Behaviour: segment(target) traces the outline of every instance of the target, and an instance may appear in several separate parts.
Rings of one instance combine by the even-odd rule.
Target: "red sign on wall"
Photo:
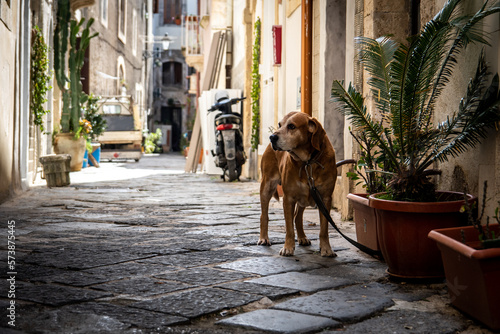
[[[274,66],[279,66],[281,65],[282,45],[282,26],[280,25],[274,25],[272,26],[273,38],[273,54]]]

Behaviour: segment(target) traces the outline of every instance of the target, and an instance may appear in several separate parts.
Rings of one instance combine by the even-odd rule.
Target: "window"
[[[125,0],[119,0],[118,2],[119,6],[118,27],[118,36],[120,40],[124,43],[126,43],[126,23],[127,25],[126,18],[126,13],[127,13],[126,9],[127,5],[127,1]]]
[[[162,81],[163,85],[182,85],[182,64],[178,62],[165,62],[164,64],[163,62],[162,72],[163,76],[162,77]]]
[[[137,53],[137,12],[135,8],[134,7],[132,14],[132,54],[135,56]]]
[[[102,25],[107,28],[108,26],[108,0],[101,0],[100,3],[100,17]]]
[[[159,13],[159,0],[153,0],[153,13]]]
[[[175,24],[176,19],[180,19],[182,14],[182,5],[181,0],[164,0],[164,24]]]

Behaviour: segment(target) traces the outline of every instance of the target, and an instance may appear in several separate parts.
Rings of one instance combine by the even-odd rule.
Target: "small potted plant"
[[[384,171],[391,174],[386,193],[369,195],[370,206],[376,210],[378,241],[390,275],[397,278],[443,278],[444,272],[438,249],[427,237],[431,229],[465,225],[468,217],[459,211],[464,204],[463,195],[459,193],[436,191],[435,182],[430,176],[440,173],[433,168],[435,164],[446,161],[451,156],[456,157],[480,142],[500,119],[498,85],[498,75],[494,76],[487,89],[488,73],[483,52],[479,58],[476,72],[464,89],[465,95],[452,114],[444,122],[433,124],[437,100],[450,80],[459,54],[471,45],[478,45],[486,43],[477,25],[485,18],[500,11],[498,3],[487,3],[474,14],[461,14],[463,0],[446,1],[440,12],[424,26],[419,34],[408,39],[406,43],[400,43],[386,36],[376,39],[358,36],[357,41],[360,46],[360,60],[369,77],[367,81],[376,113],[370,114],[365,99],[352,85],[345,89],[343,82],[335,80],[332,85],[332,97],[340,103],[341,111],[351,123],[355,132],[365,134],[384,160]],[[473,195],[468,195],[469,201],[476,199]]]
[[[98,141],[99,136],[105,131],[107,126],[107,122],[99,111],[98,102],[100,98],[90,94],[86,103],[83,107],[84,114],[84,118],[90,123],[90,130],[88,136],[91,143],[92,148],[88,151],[89,165],[99,167],[100,159],[101,144]]]
[[[435,241],[441,253],[448,287],[448,291],[452,305],[485,324],[495,331],[500,330],[500,290],[498,286],[500,279],[500,226],[499,207],[496,208],[493,218],[497,223],[489,224],[490,217],[486,217],[486,223],[483,227],[481,222],[484,215],[486,199],[486,182],[482,208],[478,219],[474,219],[470,209],[468,210],[470,219],[473,226],[460,227],[434,230],[429,233],[429,238]]]
[[[182,20],[180,15],[176,15],[174,19],[175,24],[177,25],[181,25],[182,21]]]

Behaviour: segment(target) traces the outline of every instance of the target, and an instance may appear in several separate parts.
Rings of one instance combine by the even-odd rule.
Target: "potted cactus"
[[[56,133],[53,140],[54,150],[56,154],[71,154],[71,171],[78,171],[82,169],[83,158],[86,147],[86,139],[88,132],[88,127],[85,127],[86,122],[82,122],[81,117],[81,105],[86,101],[88,97],[82,90],[82,85],[80,79],[81,72],[84,62],[84,54],[89,45],[91,39],[97,35],[97,33],[90,35],[90,27],[95,19],[90,18],[84,27],[85,19],[83,18],[78,22],[75,20],[70,20],[71,15],[70,10],[70,0],[58,0],[57,22],[54,34],[54,70],[57,84],[62,96],[62,109],[60,127],[60,133]],[[66,65],[68,66],[69,74],[69,78],[66,74]],[[84,25],[83,31],[79,32]],[[65,56],[69,53],[68,57]]]
[[[353,129],[357,132],[366,134],[384,161],[384,172],[391,175],[385,194],[372,194],[369,198],[370,207],[376,209],[378,241],[390,275],[396,278],[440,278],[445,275],[437,247],[426,237],[431,229],[465,225],[468,218],[459,212],[464,203],[463,194],[436,191],[435,181],[429,177],[440,172],[432,167],[438,163],[447,161],[449,157],[456,157],[480,143],[500,119],[498,90],[499,85],[498,74],[490,80],[483,52],[479,58],[476,72],[464,89],[466,94],[446,121],[434,124],[437,100],[451,79],[459,54],[471,45],[478,45],[486,43],[478,25],[487,17],[500,11],[499,3],[486,2],[475,14],[462,14],[464,0],[446,1],[440,12],[424,26],[419,34],[408,39],[407,43],[400,43],[387,36],[376,39],[362,37],[356,38],[361,48],[360,57],[362,65],[369,75],[367,82],[378,117],[370,114],[364,97],[351,85],[345,89],[343,82],[335,80],[332,85],[332,97],[340,103],[341,111],[351,122]],[[473,201],[475,197],[469,194],[469,201]]]

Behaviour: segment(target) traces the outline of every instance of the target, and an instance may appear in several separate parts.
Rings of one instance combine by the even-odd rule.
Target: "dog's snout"
[[[274,134],[273,133],[270,137],[271,144],[272,142],[273,144],[277,142],[279,138],[278,135]]]

